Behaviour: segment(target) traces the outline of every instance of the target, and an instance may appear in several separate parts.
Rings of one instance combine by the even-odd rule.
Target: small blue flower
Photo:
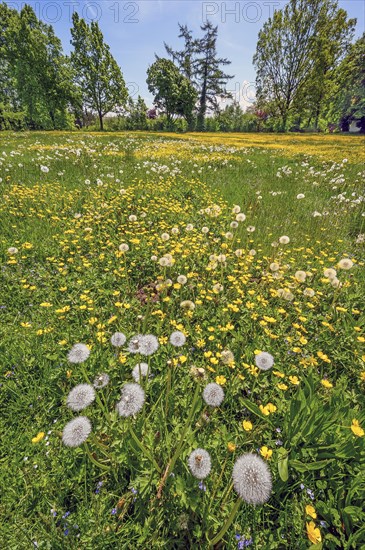
[[[136,494],[139,492],[134,488],[132,486],[131,490],[132,494]]]
[[[117,508],[113,508],[111,511],[111,514],[114,515],[117,513]]]
[[[202,481],[201,481],[198,486],[200,490],[205,491],[206,491],[206,487]]]
[[[64,534],[66,537],[69,533],[69,529],[65,529]]]
[[[70,511],[68,511],[61,517],[64,519],[65,519],[70,515]]]

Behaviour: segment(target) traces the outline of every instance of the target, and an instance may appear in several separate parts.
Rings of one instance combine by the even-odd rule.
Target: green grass
[[[236,533],[253,540],[252,549],[309,549],[307,524],[320,530],[322,548],[361,548],[365,541],[363,501],[365,456],[364,437],[351,428],[354,419],[365,429],[364,397],[365,367],[363,301],[364,277],[364,231],[363,164],[342,161],[354,147],[348,142],[332,141],[337,162],[306,154],[298,135],[295,139],[297,153],[266,147],[261,136],[252,147],[223,135],[178,137],[146,134],[1,133],[0,257],[1,261],[0,311],[1,419],[1,465],[0,544],[6,549],[45,548],[207,548],[229,517],[238,496],[230,488],[233,463],[242,453],[269,450],[268,464],[274,484],[270,501],[256,508],[243,503],[223,537],[222,548],[237,548]],[[117,417],[114,409],[124,383],[132,382],[131,369],[145,358],[111,347],[110,336],[117,330],[128,335],[154,333],[160,340],[159,350],[148,359],[153,378],[143,382],[147,401],[134,420]],[[102,371],[112,379],[93,404],[80,413],[89,417],[94,428],[87,447],[67,448],[62,443],[63,426],[76,415],[66,407],[66,396],[75,385],[91,380]],[[205,491],[187,469],[187,457],[198,446],[210,451],[212,472],[204,481]],[[207,408],[201,398],[203,387],[218,378],[225,391],[225,399],[218,409]],[[91,346],[91,355],[83,366],[67,362],[67,352],[79,341]],[[256,350],[271,352],[276,364],[267,372],[254,370]],[[184,330],[188,342],[181,348],[172,348],[167,339],[173,330]],[[233,205],[239,205],[247,219],[236,229],[231,227]],[[325,268],[336,268],[340,286],[335,289],[322,273]],[[222,362],[221,351],[231,350],[235,358],[233,366]],[[337,267],[341,258],[351,258],[354,264],[348,272]],[[170,252],[174,264],[164,268],[156,260]],[[276,291],[285,288],[293,294],[291,301],[281,298]],[[299,283],[295,276],[297,269],[307,272],[306,283]],[[188,299],[196,304],[193,312],[180,307]],[[174,455],[173,475],[162,476]],[[204,379],[197,379],[191,367],[204,369]],[[278,279],[269,267],[274,261],[280,266]],[[261,412],[269,402],[276,407],[270,415]],[[181,273],[189,278],[186,285],[175,284]],[[282,234],[291,237],[288,245],[277,244]],[[315,507],[316,519],[306,514],[306,505]],[[130,250],[122,255],[117,247],[127,242]],[[250,420],[253,430],[245,431],[241,422]],[[321,148],[329,147],[332,137],[325,136]],[[304,288],[314,289],[314,297],[305,296]],[[218,215],[210,215],[212,205],[219,205]],[[46,437],[31,443],[40,431]],[[226,262],[210,258],[225,254]],[[191,409],[195,390],[197,394],[196,408]],[[167,232],[171,237],[165,242],[160,235]]]

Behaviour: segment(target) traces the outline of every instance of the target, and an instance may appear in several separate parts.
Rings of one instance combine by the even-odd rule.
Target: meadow
[[[238,548],[267,549],[356,549],[365,547],[365,408],[364,259],[365,241],[364,138],[333,135],[78,133],[53,132],[5,133],[0,134],[0,261],[1,468],[0,547],[22,549]]]

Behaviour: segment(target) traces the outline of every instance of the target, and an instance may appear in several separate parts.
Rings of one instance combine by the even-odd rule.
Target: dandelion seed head
[[[139,348],[139,353],[143,355],[147,356],[151,355],[156,352],[159,346],[159,343],[157,337],[151,334],[146,334],[148,335],[142,335],[140,339]]]
[[[110,378],[108,374],[104,373],[101,373],[95,377],[93,384],[94,388],[99,389],[101,389],[107,386],[110,380]]]
[[[116,347],[121,347],[125,344],[126,340],[126,336],[122,333],[121,332],[117,332],[112,335],[111,340],[110,340],[112,345]]]
[[[337,274],[336,270],[332,268],[328,268],[324,269],[324,276],[329,279],[331,280],[335,278],[336,278]]]
[[[75,363],[75,364],[84,362],[89,356],[90,354],[90,350],[87,345],[81,343],[77,343],[72,347],[67,356],[69,362],[71,363]]]
[[[185,285],[187,282],[187,277],[184,275],[179,275],[177,278],[177,282],[182,285]]]
[[[136,383],[130,383],[124,385],[121,392],[121,400],[117,403],[116,408],[120,416],[127,417],[134,415],[140,411],[143,406],[145,399],[145,395],[144,391],[140,385]]]
[[[174,331],[170,336],[169,340],[172,345],[176,347],[180,347],[184,345],[186,341],[186,338],[184,334],[180,331]]]
[[[249,453],[238,458],[235,463],[232,475],[234,488],[240,498],[249,504],[258,505],[263,504],[269,500],[272,489],[272,480],[270,471],[266,463],[259,456]]]
[[[255,356],[255,361],[256,365],[260,370],[264,370],[265,371],[270,369],[274,364],[274,358],[270,353],[266,352],[261,352]]]
[[[287,236],[281,236],[279,239],[279,243],[282,244],[288,244],[290,242],[290,238]]]
[[[340,269],[347,270],[351,269],[353,266],[354,265],[351,259],[347,258],[343,258],[345,259],[341,259],[338,263],[338,266]]]
[[[140,351],[142,340],[143,336],[141,334],[137,334],[131,338],[128,344],[128,351],[131,353],[139,353]]]
[[[119,245],[119,251],[124,252],[130,251],[129,250],[129,245],[125,243],[123,243]]]
[[[133,379],[137,382],[139,382],[141,377],[146,377],[149,369],[149,367],[147,363],[141,362],[134,367],[132,371],[132,375]]]
[[[206,403],[207,404],[213,407],[219,407],[222,402],[224,398],[224,392],[221,386],[215,383],[209,383],[204,389],[203,394],[203,398]]]
[[[209,474],[211,470],[211,459],[209,454],[206,450],[198,448],[191,453],[188,459],[188,465],[192,475],[198,479],[202,479],[206,478]]]
[[[95,391],[93,387],[89,384],[79,384],[72,389],[68,395],[66,404],[71,410],[75,411],[79,411],[87,407],[94,401],[95,397]]]
[[[87,417],[82,416],[75,418],[66,424],[63,431],[62,440],[65,445],[69,447],[76,447],[80,445],[86,441],[91,432],[92,428],[90,420]]]

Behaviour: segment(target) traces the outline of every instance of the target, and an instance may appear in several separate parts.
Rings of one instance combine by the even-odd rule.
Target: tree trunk
[[[98,116],[99,114],[99,121],[100,131],[103,131],[104,127],[103,126],[103,117],[102,112],[99,111]]]

